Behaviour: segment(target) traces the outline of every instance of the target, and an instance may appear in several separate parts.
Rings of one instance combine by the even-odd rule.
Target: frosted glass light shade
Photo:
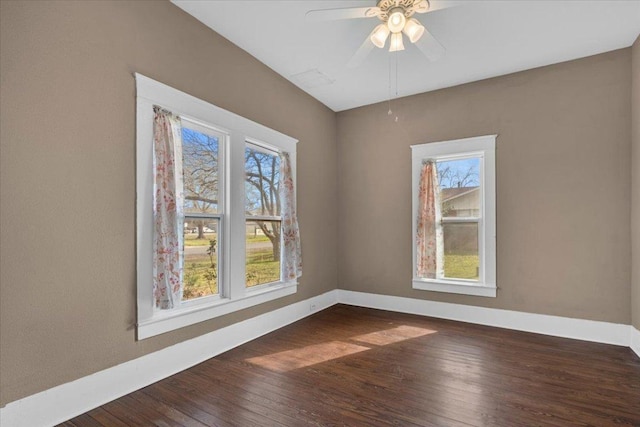
[[[425,30],[424,26],[418,21],[414,18],[411,18],[406,24],[403,30],[404,34],[408,37],[411,43],[415,43],[420,39],[423,34]]]
[[[393,11],[389,16],[387,23],[389,30],[393,33],[398,33],[402,31],[405,25],[406,21],[403,10],[398,8]]]
[[[389,35],[390,31],[385,24],[379,24],[375,29],[371,35],[370,40],[376,47],[380,48],[384,48],[386,40]]]
[[[399,51],[404,50],[403,40],[402,33],[395,33],[391,35],[391,41],[390,45],[389,52]]]

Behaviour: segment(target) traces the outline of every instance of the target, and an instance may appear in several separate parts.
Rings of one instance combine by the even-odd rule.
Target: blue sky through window
[[[480,158],[470,158],[457,160],[437,161],[437,168],[440,188],[476,187],[479,186]]]

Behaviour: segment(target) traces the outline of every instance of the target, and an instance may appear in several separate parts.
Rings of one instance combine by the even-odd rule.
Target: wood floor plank
[[[99,423],[104,426],[122,427],[126,427],[129,425],[124,422],[118,418],[114,416],[105,410],[103,406],[96,408],[92,410],[87,413],[90,417],[94,419]]]
[[[221,426],[259,427],[268,426],[491,426],[640,426],[640,359],[626,348],[405,314],[341,305],[337,305],[236,348],[164,380],[73,419],[66,426]]]
[[[85,413],[73,419],[73,425],[76,427],[100,427],[104,426],[86,413]]]
[[[242,408],[231,408],[223,402],[220,402],[204,398],[198,391],[189,385],[184,383],[180,378],[174,378],[169,382],[163,381],[147,388],[146,393],[153,397],[170,398],[166,403],[178,402],[182,411],[186,412],[190,416],[208,425],[223,426],[245,425],[248,427],[259,427],[260,425]]]
[[[152,407],[166,417],[186,427],[207,427],[207,425],[189,416],[175,408],[151,397],[141,391],[137,391],[129,395],[133,398],[133,399],[142,404]]]
[[[222,419],[202,409],[193,402],[189,397],[174,391],[167,385],[166,380],[140,390],[143,393],[147,394],[154,399],[159,401],[168,406],[172,406],[194,419],[208,426],[218,426],[222,427],[231,425],[231,422],[226,422]]]
[[[193,372],[195,374],[212,381],[219,375],[229,378],[231,382],[236,381],[240,384],[243,379],[251,378],[251,388],[256,392],[268,397],[271,402],[278,402],[273,406],[288,405],[296,410],[293,416],[299,419],[301,415],[312,422],[316,421],[313,413],[322,413],[322,421],[329,421],[339,423],[350,421],[352,425],[393,425],[377,412],[366,411],[353,403],[353,396],[342,395],[342,393],[329,393],[317,381],[309,380],[298,380],[288,376],[260,373],[260,368],[242,362],[235,367],[231,362],[220,366],[217,372],[215,364],[206,364],[206,370]]]

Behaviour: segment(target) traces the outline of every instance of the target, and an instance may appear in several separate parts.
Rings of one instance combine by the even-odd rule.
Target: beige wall
[[[620,323],[630,324],[630,129],[630,48],[600,55],[401,99],[391,104],[399,119],[396,124],[387,114],[387,103],[382,103],[338,113],[339,225],[338,286],[343,289]],[[499,289],[497,299],[411,290],[411,145],[497,133],[497,278]]]
[[[640,35],[636,40],[632,47],[632,162],[632,211],[631,216],[632,238],[632,323],[636,329],[640,330]]]
[[[385,103],[334,114],[244,52],[168,2],[1,2],[0,7],[0,69],[2,122],[0,132],[0,405],[233,323],[338,287],[347,289],[623,323],[630,323],[631,169],[631,53],[629,49],[393,101],[400,123],[390,121]],[[297,295],[136,343],[135,339],[135,88],[132,72],[141,73],[299,139],[298,164],[298,205],[306,269]],[[498,133],[498,299],[411,291],[410,144]],[[634,324],[640,328],[640,281],[634,276]],[[634,120],[634,171],[638,172],[638,119]],[[634,82],[638,83],[638,41],[633,48]],[[634,186],[634,224],[638,224],[639,196]],[[634,84],[634,116],[638,117],[638,85]]]
[[[250,56],[168,2],[69,2],[1,1],[0,63],[2,124],[1,132],[0,289],[0,401],[1,405],[252,316],[328,291],[336,287],[337,199],[335,114]],[[138,72],[299,139],[298,152],[298,210],[306,264],[297,295],[136,343],[135,339],[135,86],[132,72]]]

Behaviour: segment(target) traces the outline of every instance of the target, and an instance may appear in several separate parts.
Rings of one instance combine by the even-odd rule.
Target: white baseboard
[[[630,326],[630,331],[631,336],[630,341],[630,348],[635,352],[638,357],[640,357],[640,330],[639,330],[632,326]]]
[[[311,306],[315,306],[314,313],[338,303],[460,321],[562,337],[631,347],[640,358],[640,331],[629,325],[569,318],[471,306],[343,290],[333,290],[326,293],[229,326],[70,382],[10,403],[0,409],[0,423],[1,427],[50,426],[62,422],[204,361],[219,354],[308,316],[311,312]]]
[[[5,427],[30,427],[55,425],[195,365],[224,352],[331,306],[337,303],[337,289],[326,293],[229,326],[90,375],[10,403],[0,409],[0,426]],[[316,308],[311,311],[312,304]]]
[[[548,335],[624,346],[629,347],[629,325],[529,313],[457,304],[439,302],[401,297],[342,290],[338,290],[338,301],[345,304],[427,316],[511,329]]]

